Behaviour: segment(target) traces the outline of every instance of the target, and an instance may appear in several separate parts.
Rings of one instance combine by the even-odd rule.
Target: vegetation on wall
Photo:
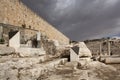
[[[1,39],[0,40],[0,44],[4,44],[5,40],[3,38]]]

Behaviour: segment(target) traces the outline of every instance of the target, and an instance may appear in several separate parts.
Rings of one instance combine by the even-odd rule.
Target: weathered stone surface
[[[73,61],[71,62],[69,62],[65,64],[65,66],[70,67],[72,68],[77,67],[78,63],[79,62]]]
[[[105,58],[105,63],[110,64],[119,64],[120,62],[120,57],[115,57],[111,58],[113,57],[107,57],[109,58]]]
[[[1,46],[0,44],[0,53],[1,57],[3,55],[10,55],[10,54],[15,52],[15,49],[11,47]]]
[[[21,57],[31,57],[44,55],[47,53],[43,50],[45,49],[39,48],[18,48],[16,52],[18,52]]]
[[[88,58],[85,58],[83,57],[92,57],[92,53],[91,52],[87,47],[84,42],[80,42],[76,44],[72,47],[71,46],[70,53],[70,61],[80,61],[80,57],[81,58],[84,58],[84,61],[85,59],[88,60]]]
[[[6,70],[0,70],[0,80],[19,80],[18,77],[18,70],[16,69],[8,69]]]
[[[78,65],[78,67],[79,69],[83,67],[92,62],[92,61],[89,57],[87,58],[80,58],[78,62],[79,67]]]
[[[89,50],[84,42],[79,42],[79,49],[80,47],[79,51],[80,49],[79,54],[81,56],[86,56],[91,57],[92,55],[91,51]]]
[[[33,60],[31,61],[32,60],[25,58],[27,59],[22,58],[24,59],[19,59],[17,62],[17,59],[15,59],[2,63],[0,63],[0,80],[42,80],[40,79],[45,80],[56,80],[58,78],[59,78],[58,80],[84,80],[82,79],[91,80],[109,80],[113,79],[114,76],[115,80],[119,80],[119,76],[116,75],[117,71],[114,67],[107,65],[106,65],[103,63],[97,62],[99,61],[91,62],[86,64],[83,69],[81,68],[82,69],[77,69],[78,62],[73,62],[67,63],[64,65],[58,66],[58,65],[60,62],[66,60],[64,59],[58,59],[48,62],[40,64],[37,61]],[[28,59],[29,61],[27,61]],[[113,73],[115,74],[112,74]]]
[[[77,53],[72,49],[70,49],[70,61],[79,61],[79,47],[78,49],[78,53]]]
[[[40,78],[41,75],[45,75],[50,73],[48,72],[54,71],[55,67],[57,67],[57,66],[60,62],[66,60],[64,59],[58,59],[44,63],[40,63],[39,60],[40,62],[40,58],[38,57],[34,58],[14,58],[10,60],[3,63],[0,63],[0,80],[38,80],[36,79]]]
[[[116,75],[118,75],[115,68],[111,66],[105,65],[104,63],[96,62],[91,62],[84,66],[83,68],[74,70],[75,69],[70,68],[71,66],[68,66],[64,65],[66,66],[61,66],[58,68],[57,69],[55,73],[48,77],[42,80],[56,80],[59,76],[59,79],[57,80],[114,80],[112,79],[117,80],[119,80],[120,77],[118,76]],[[73,63],[69,63],[69,65],[70,65]]]
[[[116,68],[109,65],[107,65],[103,63],[96,61],[92,61],[94,62],[91,62],[86,65],[88,68],[95,69],[95,68],[98,69],[108,70],[109,72],[109,70],[112,71],[116,71]]]
[[[0,62],[0,66],[5,66],[7,67],[2,67],[7,69],[10,68],[18,68],[16,69],[23,68],[31,68],[33,65],[41,63],[45,61],[45,56],[43,56],[39,57],[27,58],[11,58],[7,60],[2,62],[1,64]],[[2,61],[1,57],[0,60]]]

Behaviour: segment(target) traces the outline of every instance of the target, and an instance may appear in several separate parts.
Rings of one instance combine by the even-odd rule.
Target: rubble
[[[21,57],[32,57],[44,55],[46,54],[45,50],[41,48],[18,48],[17,51]]]
[[[71,46],[69,43],[69,38],[68,38],[55,29],[49,24],[42,19],[31,11],[25,5],[20,2],[20,0],[2,0],[0,1],[2,4],[0,5],[1,9],[0,11],[5,15],[1,15],[0,32],[0,39],[6,40],[4,42],[8,46],[1,46],[0,44],[0,80],[114,80],[119,80],[120,78],[120,74],[116,68],[97,61],[94,61],[90,58],[92,58],[92,54],[91,52],[85,44],[84,42],[76,42],[76,40],[73,44],[71,40]],[[114,62],[115,63],[119,62],[119,59],[112,59],[110,58],[105,60],[107,64],[108,63]],[[90,45],[91,50],[95,49],[97,50],[93,52],[99,54],[99,49],[95,47],[92,45]],[[11,14],[16,13],[16,16]],[[106,44],[104,42],[104,48]],[[119,46],[115,46],[118,48],[119,50]],[[68,58],[70,62],[66,62],[68,61]],[[109,53],[110,55],[110,51],[109,49]],[[110,45],[109,48],[110,50]],[[62,58],[65,57],[67,58]],[[3,40],[2,43],[3,44]]]
[[[0,56],[7,55],[9,55],[15,52],[15,49],[11,47],[8,47],[0,45]]]
[[[27,80],[25,79],[30,80],[36,80],[40,75],[45,74],[49,71],[54,71],[55,67],[56,66],[63,60],[65,59],[59,59],[45,63],[39,63],[40,59],[39,61],[39,58],[29,58],[31,59],[27,58],[15,58],[17,59],[12,59],[9,61],[3,62],[5,63],[0,63],[0,80],[8,80],[6,79],[13,80]]]
[[[96,61],[94,61],[89,63],[83,67],[79,69],[78,68],[76,69],[69,68],[74,65],[71,65],[75,63],[76,62],[67,63],[66,66],[65,64],[63,68],[63,66],[61,67],[60,65],[60,68],[57,68],[56,72],[47,78],[43,79],[44,80],[56,80],[59,76],[59,80],[64,80],[62,79],[67,80],[113,80],[114,77],[114,80],[119,80],[119,78],[120,78],[118,73],[115,67],[110,66],[103,63]],[[115,72],[114,73],[114,74],[111,73]],[[68,65],[69,63],[69,67]]]
[[[113,78],[113,76],[115,80],[119,80],[120,77],[116,68],[113,67],[97,61],[93,61],[89,58],[91,57],[80,57],[79,61],[75,61],[67,62],[67,59],[54,59],[56,58],[51,59],[51,61],[47,60],[49,59],[49,55],[41,55],[43,56],[35,55],[37,56],[32,55],[28,57],[28,56],[17,57],[3,56],[0,59],[0,80],[64,80],[62,79],[67,80],[109,80]],[[113,73],[114,71],[114,75]],[[108,74],[110,75],[107,75]]]
[[[118,72],[116,68],[113,67],[97,61],[93,61],[92,58],[92,54],[90,50],[87,47],[84,42],[80,42],[72,45],[60,45],[58,41],[56,40],[52,40],[42,35],[41,39],[42,40],[38,42],[39,44],[39,48],[38,46],[34,47],[32,46],[33,44],[29,46],[27,45],[26,47],[26,43],[22,44],[19,41],[21,40],[16,37],[21,37],[19,36],[21,35],[13,35],[16,38],[11,38],[14,39],[11,41],[12,45],[15,48],[12,48],[8,46],[4,46],[0,47],[0,51],[1,49],[2,53],[0,53],[0,80],[109,80],[115,77],[115,80],[119,80],[120,77]],[[16,44],[13,42],[17,40],[15,39],[17,38],[18,43]],[[17,44],[19,44],[20,45],[16,47]],[[66,56],[68,57],[64,58],[62,58]],[[71,62],[66,62],[69,60]],[[31,37],[33,38],[35,35]],[[7,51],[4,50],[7,49]],[[114,73],[114,74],[111,73],[115,72]]]

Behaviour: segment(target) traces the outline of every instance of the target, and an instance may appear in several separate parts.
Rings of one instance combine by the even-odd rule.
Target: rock
[[[105,64],[97,61],[92,61],[94,62],[91,62],[86,65],[88,69],[89,68],[92,69],[98,69],[107,70],[110,71],[108,70],[112,71],[116,71],[116,68],[112,66],[108,65]]]
[[[15,52],[15,49],[11,47],[1,46],[0,47],[0,54],[1,56],[10,55]]]
[[[80,71],[81,73],[79,79],[80,80],[89,80],[88,75],[88,71],[86,70],[82,70]]]
[[[90,51],[87,47],[84,42],[80,42],[74,46],[70,49],[70,61],[79,61],[81,59],[79,58],[83,58],[87,60],[89,59],[86,59],[92,57],[92,55]]]
[[[92,55],[91,51],[89,50],[84,42],[79,42],[78,46],[79,46],[80,49],[78,50],[80,50],[79,53],[80,56],[86,56],[91,57]]]
[[[6,80],[19,80],[18,77],[18,70],[16,69],[8,69],[10,70],[6,70],[5,74]]]
[[[47,53],[41,48],[18,48],[16,52],[18,52],[21,57],[32,57],[44,55]]]
[[[0,80],[19,80],[18,77],[18,70],[16,69],[3,69],[1,70],[0,71]],[[4,67],[5,67],[5,66],[4,65]]]
[[[64,65],[67,67],[69,67],[73,69],[77,68],[78,62],[76,61],[71,61],[73,62],[69,62]]]
[[[110,64],[119,64],[120,62],[120,57],[115,57],[111,58],[113,57],[107,57],[109,58],[105,58],[105,63]]]
[[[20,72],[20,79],[23,80],[35,80],[43,73],[41,72],[45,70],[42,69],[45,69],[40,67],[36,66],[38,67],[34,67],[30,69],[22,69]]]
[[[0,63],[0,80],[38,80],[36,79],[40,78],[40,76],[44,75],[48,75],[50,71],[54,71],[55,67],[57,67],[57,66],[61,61],[65,61],[67,59],[57,59],[53,61],[45,62],[47,63],[41,63],[40,65],[39,61],[41,60],[41,57],[33,57],[31,58],[12,58],[9,60],[2,63]]]
[[[54,45],[55,45],[56,47],[61,45],[59,43],[58,40],[54,40],[56,39],[52,40]]]
[[[41,62],[45,61],[44,58],[44,56],[41,56],[41,57],[27,58],[12,58],[7,60],[7,58],[4,62],[0,63],[0,71],[2,69],[6,70],[7,69],[13,68],[17,69],[24,68],[31,68],[33,65],[38,64]]]

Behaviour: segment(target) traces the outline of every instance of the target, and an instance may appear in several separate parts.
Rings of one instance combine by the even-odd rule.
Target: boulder
[[[39,48],[18,48],[16,52],[19,53],[20,56],[23,57],[31,57],[44,55],[47,53],[43,50],[45,49]]]
[[[0,47],[0,55],[2,56],[9,55],[15,52],[15,49],[11,47],[1,46]]]
[[[84,42],[79,42],[78,47],[79,45],[79,55],[80,57],[84,56],[91,57],[92,55],[91,51],[90,51]]]

